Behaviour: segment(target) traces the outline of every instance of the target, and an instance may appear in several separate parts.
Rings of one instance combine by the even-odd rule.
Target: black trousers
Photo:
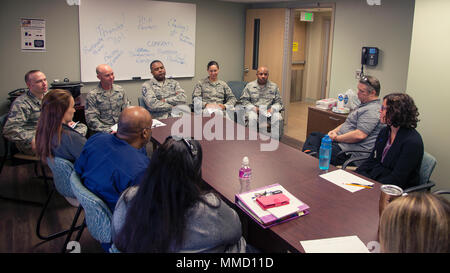
[[[318,158],[319,156],[319,152],[322,138],[326,135],[320,132],[313,132],[309,135],[308,135],[306,140],[303,146],[302,151],[309,150],[314,153],[312,155]],[[330,164],[334,165],[334,166],[338,165],[342,165],[346,160],[350,158],[350,155],[347,155],[344,153],[337,155],[342,151],[338,144],[338,142],[333,141],[332,144],[332,150]]]

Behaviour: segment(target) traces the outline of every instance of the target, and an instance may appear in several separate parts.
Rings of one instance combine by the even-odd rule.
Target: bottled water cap
[[[249,160],[247,156],[245,156],[242,160],[242,164],[244,165],[248,165],[249,164]]]

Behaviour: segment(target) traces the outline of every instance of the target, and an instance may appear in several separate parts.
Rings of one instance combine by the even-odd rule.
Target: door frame
[[[265,8],[269,9],[280,8],[285,8],[285,27],[283,51],[282,80],[282,87],[281,94],[284,106],[283,118],[284,124],[288,124],[288,116],[290,100],[290,89],[292,58],[292,48],[294,28],[295,10],[300,9],[310,9],[331,8],[331,22],[329,38],[328,60],[326,78],[326,97],[329,93],[331,72],[332,60],[332,54],[334,35],[336,3],[318,3],[310,4],[300,3],[296,2],[276,3],[268,3],[252,4],[248,5],[248,9],[258,9]]]
[[[287,10],[286,20],[287,18],[285,33],[285,50],[283,56],[283,83],[282,98],[285,106],[284,121],[286,125],[288,122],[288,118],[290,99],[290,95],[292,64],[292,48],[294,29],[295,11],[300,9],[318,9],[322,8],[331,9],[331,15],[328,44],[328,55],[326,69],[326,78],[325,80],[326,84],[324,97],[328,97],[330,87],[330,83],[332,59],[332,53],[334,36],[335,10],[335,3],[323,3],[325,4],[307,5],[303,5],[299,4],[290,6]],[[308,60],[304,59],[307,63]]]

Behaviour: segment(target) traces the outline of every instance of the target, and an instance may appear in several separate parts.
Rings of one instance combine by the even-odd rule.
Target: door
[[[302,95],[303,81],[305,65],[305,59],[306,37],[306,22],[302,22],[300,19],[300,12],[296,12],[293,25],[293,35],[292,58],[292,64],[291,69],[292,73],[291,78],[291,87],[290,102],[302,101]]]
[[[244,81],[250,82],[256,79],[256,71],[258,66],[266,66],[269,70],[269,80],[277,84],[281,93],[283,89],[282,83],[283,67],[283,57],[286,9],[281,8],[279,9],[248,9],[246,16],[246,27],[244,71]],[[255,21],[258,26],[259,19],[259,32],[257,26],[255,31]]]

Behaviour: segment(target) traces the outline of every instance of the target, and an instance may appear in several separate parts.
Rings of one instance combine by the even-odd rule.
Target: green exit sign
[[[313,22],[314,20],[314,13],[312,12],[303,12],[302,10],[300,18],[301,21]]]

